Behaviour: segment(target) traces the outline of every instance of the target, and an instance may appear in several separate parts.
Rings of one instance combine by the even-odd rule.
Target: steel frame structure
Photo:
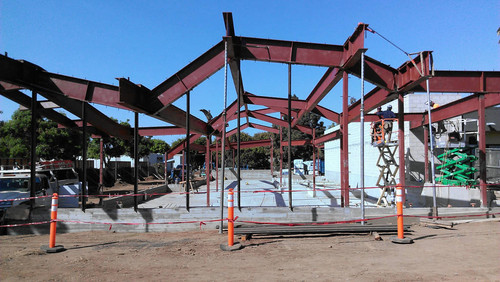
[[[119,77],[118,86],[52,73],[28,61],[13,59],[0,54],[0,94],[28,108],[38,108],[38,114],[58,122],[61,126],[73,129],[84,128],[90,133],[100,136],[106,135],[129,139],[139,136],[186,134],[186,140],[167,152],[168,157],[187,149],[217,153],[235,145],[228,142],[225,149],[217,145],[225,125],[221,114],[205,122],[189,113],[189,102],[185,111],[172,104],[225,66],[225,46],[227,42],[227,59],[238,98],[225,109],[227,122],[237,119],[239,126],[229,131],[227,137],[237,133],[246,128],[254,128],[278,134],[284,126],[312,135],[313,129],[297,123],[307,112],[313,112],[324,118],[341,125],[340,129],[320,137],[305,141],[292,141],[292,145],[321,147],[324,142],[341,138],[341,190],[343,206],[349,206],[348,151],[349,122],[359,121],[361,105],[360,99],[348,107],[348,74],[361,77],[361,54],[365,52],[364,40],[366,31],[370,31],[368,24],[360,23],[349,38],[341,45],[322,44],[236,36],[231,13],[223,13],[226,32],[221,41],[183,68],[152,89]],[[485,129],[485,108],[500,104],[500,72],[474,71],[443,71],[433,70],[432,51],[422,51],[398,68],[393,68],[364,54],[364,79],[376,86],[364,98],[364,112],[368,112],[390,101],[397,99],[402,110],[404,94],[426,91],[425,81],[429,78],[429,92],[474,93],[467,97],[433,110],[433,122],[474,111],[479,113],[479,138],[482,203],[486,206]],[[289,64],[289,89],[291,85],[291,65],[319,66],[326,67],[326,71],[305,100],[294,100],[256,95],[244,90],[241,60]],[[90,103],[103,105],[145,114],[170,124],[164,127],[139,128],[137,119],[133,130],[120,125],[93,107]],[[338,83],[343,79],[343,113],[338,113],[318,104]],[[85,121],[74,121],[24,94],[21,89],[28,89],[42,96]],[[404,131],[404,121],[409,121],[412,129],[429,123],[424,113],[403,114],[399,113],[399,130]],[[238,149],[254,146],[269,146],[270,140],[238,142]],[[217,142],[204,146],[195,145],[194,141],[203,136],[215,136]],[[399,159],[404,162],[404,134],[399,133]],[[400,163],[400,182],[404,186],[405,165]],[[288,121],[271,116],[274,112],[292,117]],[[256,123],[249,119],[254,119],[277,126],[278,128]],[[256,110],[249,110],[249,104],[263,107]],[[376,118],[372,115],[365,115],[365,120],[370,121]],[[289,144],[280,140],[281,148]],[[241,118],[246,121],[243,125],[239,124]]]

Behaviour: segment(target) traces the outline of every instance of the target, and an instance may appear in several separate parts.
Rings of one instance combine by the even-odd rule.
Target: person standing
[[[392,106],[388,104],[387,109],[387,110],[382,112],[381,115],[384,120],[384,124],[383,128],[384,132],[384,140],[387,142],[385,143],[390,142],[391,136],[392,135],[393,121],[396,117],[396,115],[392,110]]]

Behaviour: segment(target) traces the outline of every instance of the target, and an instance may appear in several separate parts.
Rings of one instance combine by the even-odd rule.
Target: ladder
[[[376,185],[381,188],[381,193],[379,199],[378,197],[377,206],[391,206],[392,203],[388,201],[387,196],[393,192],[393,187],[397,184],[396,180],[396,176],[399,169],[399,165],[396,161],[395,156],[399,145],[396,143],[382,143],[375,147],[377,147],[379,151],[379,156],[376,164],[379,168],[380,173]]]

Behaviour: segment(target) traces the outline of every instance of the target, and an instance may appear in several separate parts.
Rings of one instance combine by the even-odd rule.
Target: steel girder
[[[500,72],[494,71],[434,71],[434,75],[429,81],[429,90],[432,92],[449,92],[456,93],[454,92],[467,93],[483,93],[500,92]],[[411,89],[414,92],[425,92],[426,90],[425,81]]]
[[[121,98],[119,88],[115,86],[47,72],[41,68],[31,63],[23,61],[17,61],[4,56],[0,55],[0,80],[3,80],[2,85],[6,86],[5,82],[9,83],[12,89],[15,84],[19,88],[26,88],[35,90],[50,100],[55,102],[67,110],[78,116],[78,101],[84,101],[113,107],[122,109],[131,110],[126,106],[132,98],[127,91],[134,88],[134,84],[120,80],[125,93],[122,102]],[[168,113],[161,111],[155,117],[178,126],[185,126],[185,112],[176,107],[172,106],[168,108]],[[96,127],[107,133],[107,134],[123,138],[131,138],[123,135],[124,133],[116,130],[120,125],[100,113],[94,108],[90,108],[91,113],[104,118]],[[212,132],[205,123],[191,115],[191,126],[193,131],[203,133]],[[139,103],[133,107],[137,110],[141,105]],[[146,88],[137,86],[142,92]],[[141,111],[148,114],[152,113]]]
[[[174,147],[170,149],[167,153],[169,159],[173,157],[176,154],[187,148],[187,143],[185,138],[184,141],[181,142]],[[193,144],[194,141],[198,139],[203,135],[201,134],[197,133],[195,134],[191,134],[189,138],[188,142],[190,142],[190,149],[195,150],[202,151],[206,148],[202,145]]]
[[[484,95],[484,102],[485,108],[494,106],[500,104],[500,92],[498,93],[482,93],[474,94],[444,105],[432,110],[432,121],[436,122],[451,118],[468,113],[478,111],[478,100],[480,96]],[[423,126],[428,125],[428,115],[425,113],[416,113],[412,114],[405,114],[405,121],[410,121],[410,128],[413,129]]]

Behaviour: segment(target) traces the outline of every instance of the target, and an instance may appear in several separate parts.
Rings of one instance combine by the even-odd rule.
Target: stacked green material
[[[473,153],[472,149],[468,148],[458,148],[449,150],[437,157],[443,164],[436,168],[441,171],[441,176],[436,178],[436,182],[446,185],[458,185],[456,186],[476,185],[477,183],[474,178],[474,174],[477,170],[472,164],[478,159]]]

